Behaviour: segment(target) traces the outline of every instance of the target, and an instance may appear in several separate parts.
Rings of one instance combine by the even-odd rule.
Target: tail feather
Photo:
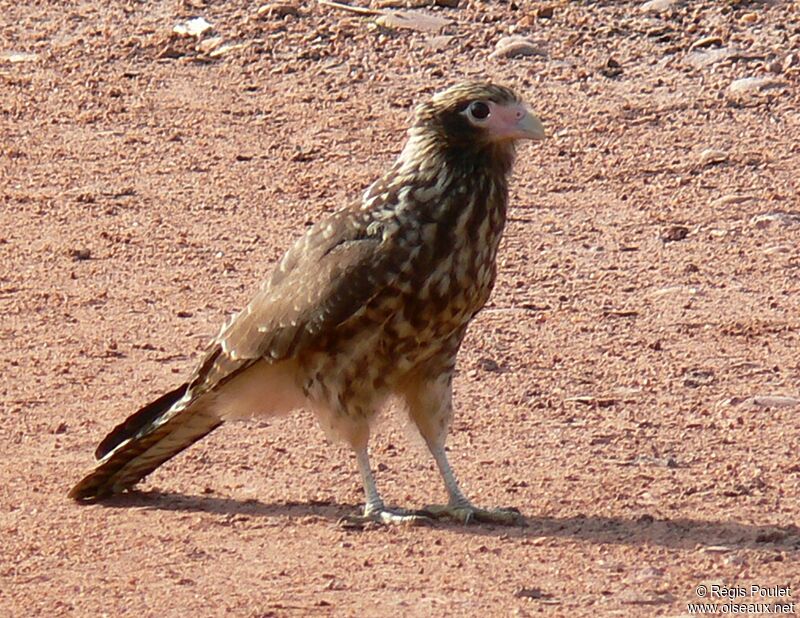
[[[155,422],[160,416],[166,412],[186,394],[188,384],[184,384],[179,387],[165,394],[142,408],[113,429],[100,443],[95,452],[95,458],[98,460],[102,459],[126,440],[134,437],[149,425]]]
[[[91,502],[128,489],[164,463],[218,427],[222,422],[218,415],[211,412],[200,402],[193,402],[184,407],[179,402],[185,391],[185,386],[163,396],[133,415],[109,434],[103,441],[97,451],[101,458],[94,470],[74,486],[68,494],[75,501]]]

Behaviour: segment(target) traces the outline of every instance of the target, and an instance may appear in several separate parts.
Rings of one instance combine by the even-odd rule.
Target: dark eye
[[[490,114],[490,110],[489,106],[485,103],[480,101],[475,102],[471,103],[468,109],[468,114],[477,120],[485,120]]]

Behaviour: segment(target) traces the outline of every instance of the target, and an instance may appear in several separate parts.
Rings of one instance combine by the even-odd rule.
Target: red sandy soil
[[[797,400],[752,400],[753,396],[800,396],[800,3],[698,0],[646,13],[638,2],[461,2],[457,8],[421,8],[451,21],[439,34],[380,26],[374,18],[304,1],[257,13],[260,5],[236,1],[26,3],[0,0],[0,359],[0,614],[4,616],[205,616],[386,616],[687,616],[699,584],[794,586],[784,602],[800,601],[800,432]],[[481,506],[518,506],[527,517],[526,527],[459,526],[341,528],[336,520],[357,509],[363,495],[351,452],[327,441],[309,414],[226,426],[158,470],[135,493],[85,508],[66,500],[66,491],[91,465],[94,446],[118,421],[184,377],[224,318],[242,306],[285,246],[309,224],[356,197],[398,154],[413,105],[447,84],[482,76],[517,88],[544,120],[550,139],[520,149],[497,289],[488,308],[476,319],[461,354],[449,451],[467,493]],[[416,507],[444,498],[432,461],[393,408],[385,414],[372,448],[380,486],[391,504]],[[498,40],[511,32],[532,38],[539,53],[525,57],[490,57]],[[200,14],[215,26],[202,43],[170,37],[172,26]],[[210,58],[214,35],[240,45]],[[735,79],[765,77],[759,88],[729,89]]]

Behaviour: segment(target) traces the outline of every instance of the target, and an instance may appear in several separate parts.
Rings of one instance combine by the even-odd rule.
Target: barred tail
[[[158,399],[140,410],[114,429],[100,444],[95,454],[99,461],[95,469],[73,487],[69,493],[69,497],[79,502],[91,502],[128,489],[168,460],[212,431],[223,422],[218,415],[209,411],[201,401],[182,401],[188,387],[184,385]]]

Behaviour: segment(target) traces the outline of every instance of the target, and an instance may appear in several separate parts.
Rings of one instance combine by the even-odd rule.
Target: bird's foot
[[[483,509],[467,504],[450,504],[446,505],[428,505],[420,512],[432,518],[439,519],[449,518],[465,525],[472,523],[488,523],[511,526],[516,525],[523,525],[525,520],[523,515],[516,508],[498,509]]]
[[[338,520],[338,525],[347,528],[363,528],[366,524],[370,524],[414,526],[424,525],[431,522],[430,518],[426,513],[402,509],[391,509],[384,507],[373,509],[365,510],[363,514],[353,514],[344,516]]]

